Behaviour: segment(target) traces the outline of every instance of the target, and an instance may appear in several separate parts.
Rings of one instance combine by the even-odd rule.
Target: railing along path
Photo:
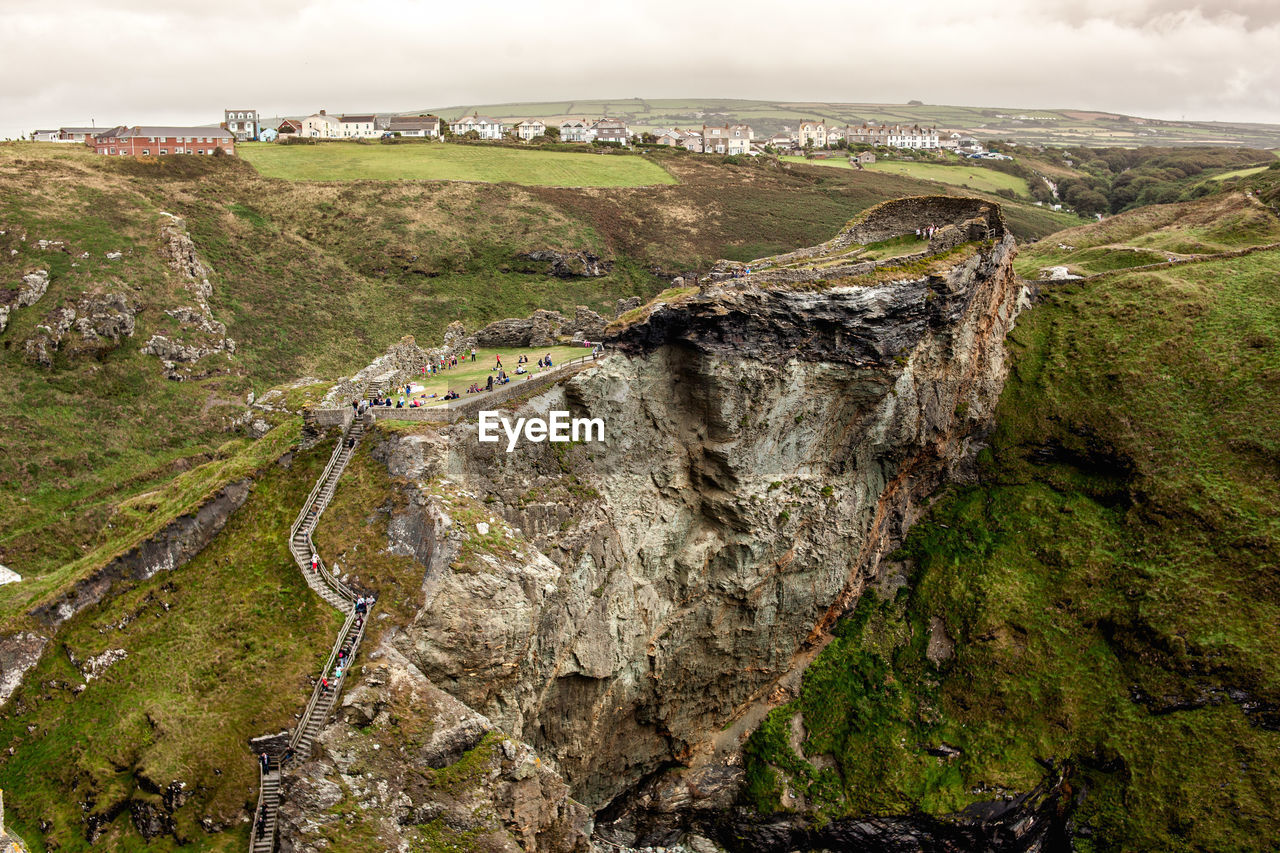
[[[346,616],[303,713],[288,742],[288,749],[284,756],[269,756],[265,766],[260,762],[260,791],[250,836],[250,853],[270,853],[275,850],[278,838],[278,818],[281,795],[282,762],[287,757],[301,761],[309,757],[313,742],[335,706],[351,663],[362,641],[367,625],[368,613],[356,614],[357,593],[339,579],[321,559],[313,570],[311,557],[316,551],[312,536],[321,515],[332,499],[340,478],[364,433],[366,418],[361,416],[353,419],[343,432],[327,464],[290,529],[290,551],[310,587],[324,600]],[[340,652],[344,652],[341,677],[331,678]]]

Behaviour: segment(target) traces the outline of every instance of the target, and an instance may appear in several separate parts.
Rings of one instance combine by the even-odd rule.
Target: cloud
[[[1078,107],[1160,117],[1280,122],[1280,5],[1270,0],[1226,0],[1209,4],[1179,0],[998,2],[994,0],[902,0],[886,15],[861,5],[827,6],[818,15],[788,14],[777,3],[745,0],[731,9],[664,0],[627,4],[482,0],[440,5],[412,0],[220,0],[216,3],[145,0],[0,0],[0,136],[65,124],[216,122],[225,106],[256,107],[265,114],[355,110],[395,110],[529,100],[550,101],[605,97],[733,97],[798,100],[925,102],[1032,108]]]

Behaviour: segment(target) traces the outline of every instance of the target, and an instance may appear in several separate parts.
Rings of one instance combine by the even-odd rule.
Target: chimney
[[[318,113],[322,116],[324,116],[327,114],[325,109],[321,109]]]

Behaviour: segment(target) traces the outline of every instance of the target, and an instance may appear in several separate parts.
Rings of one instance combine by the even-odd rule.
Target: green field
[[[994,193],[1003,189],[1012,191],[1021,197],[1026,197],[1028,193],[1026,182],[1021,178],[981,167],[966,164],[952,165],[898,161],[880,161],[863,167],[869,171],[883,172],[980,191]],[[817,159],[809,160],[801,156],[782,156],[783,161],[803,163],[813,165],[852,169],[846,157],[840,156],[829,159]]]
[[[264,176],[296,181],[405,180],[439,180],[569,187],[629,187],[676,183],[675,178],[660,166],[645,157],[524,150],[482,145],[329,143],[314,145],[279,145],[264,143],[242,143],[238,153]]]
[[[550,354],[554,366],[590,353],[589,349],[579,346],[554,346],[539,348],[477,348],[477,357],[475,362],[466,361],[453,368],[415,380],[413,398],[422,400],[424,405],[434,405],[437,401],[432,396],[441,397],[447,390],[453,390],[465,395],[468,388],[473,382],[483,388],[495,364],[495,356],[501,356],[504,369],[514,382],[524,381],[525,376],[515,374],[517,356],[526,355],[530,361],[526,367],[531,375],[541,372],[536,366],[538,359]]]
[[[1212,176],[1210,180],[1217,181],[1221,181],[1233,178],[1244,177],[1262,172],[1269,168],[1266,166],[1257,166],[1255,167],[1235,170]]]

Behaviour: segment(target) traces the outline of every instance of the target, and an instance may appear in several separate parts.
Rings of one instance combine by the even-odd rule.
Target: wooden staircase
[[[341,475],[363,436],[371,416],[355,416],[343,433],[323,473],[315,485],[290,531],[290,550],[311,589],[325,601],[347,616],[289,742],[292,760],[300,761],[309,758],[313,743],[335,707],[349,668],[363,639],[368,617],[355,611],[357,593],[335,576],[321,558],[313,569],[312,555],[316,553],[312,536],[321,515],[332,499]],[[273,853],[278,842],[278,816],[281,797],[282,756],[271,756],[265,770],[260,767],[260,793],[250,836],[250,853]],[[336,676],[339,658],[342,662],[341,677]],[[261,835],[258,826],[260,816],[262,820]]]

